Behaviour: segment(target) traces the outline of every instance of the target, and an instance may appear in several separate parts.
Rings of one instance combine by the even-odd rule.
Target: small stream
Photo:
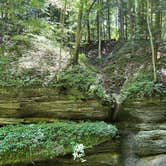
[[[122,165],[127,166],[135,166],[137,162],[138,159],[137,158],[135,154],[135,145],[136,147],[135,143],[136,139],[135,141],[135,135],[130,131],[126,131],[123,133],[123,137],[121,139],[121,161]]]

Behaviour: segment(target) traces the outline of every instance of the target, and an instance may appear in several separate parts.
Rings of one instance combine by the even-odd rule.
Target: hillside
[[[166,0],[160,0],[75,0],[0,0],[0,7],[0,166],[108,166],[166,166],[166,161]]]

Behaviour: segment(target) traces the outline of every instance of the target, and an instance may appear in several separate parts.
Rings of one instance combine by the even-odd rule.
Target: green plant
[[[98,74],[94,72],[90,71],[86,69],[80,65],[75,65],[77,66],[71,66],[67,69],[61,72],[57,75],[55,80],[52,84],[52,86],[63,88],[75,88],[84,92],[88,94],[89,95],[94,95],[104,100],[108,100],[111,101],[111,97],[107,95],[106,91],[103,85],[103,81],[101,75]]]
[[[67,122],[58,122],[51,124],[39,124],[8,126],[0,128],[0,164],[13,164],[19,162],[30,161],[42,159],[47,159],[68,153],[72,153],[73,147],[77,144],[84,144],[85,148],[91,147],[115,136],[117,132],[116,126],[108,125],[103,122],[82,122],[78,123],[69,121]]]
[[[155,94],[155,95],[164,93],[162,86],[162,84],[156,83],[155,84],[152,80],[152,74],[144,73],[141,72],[137,75],[122,88],[121,93],[118,97],[118,101],[121,103],[125,101],[126,99],[139,98],[147,97],[151,96]]]
[[[156,83],[154,86],[154,91],[158,94],[162,96],[165,96],[166,94],[166,86],[163,85],[165,84],[160,83]]]

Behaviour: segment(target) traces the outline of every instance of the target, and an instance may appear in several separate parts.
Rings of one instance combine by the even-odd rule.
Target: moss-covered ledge
[[[127,100],[123,103],[124,108],[126,106],[132,105],[130,104],[134,105],[138,105],[141,106],[154,104],[156,105],[157,103],[160,107],[162,105],[160,104],[165,104],[166,102],[166,97],[163,96],[159,97],[156,96],[152,97],[154,96],[150,97],[138,98],[129,99]]]
[[[57,121],[57,122],[49,124],[36,124],[26,125],[8,126],[0,128],[0,165],[2,165],[26,162],[28,163],[36,161],[40,161],[50,159],[58,156],[62,156],[69,153],[72,153],[74,145],[79,144],[83,144],[85,147],[87,149],[106,141],[112,138],[116,135],[117,131],[116,127],[112,125],[109,125],[103,122],[78,122],[80,123],[65,121],[61,122]]]

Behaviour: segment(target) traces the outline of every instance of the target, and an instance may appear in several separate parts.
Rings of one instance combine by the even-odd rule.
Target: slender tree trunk
[[[118,0],[118,15],[119,29],[119,39],[122,40],[123,40],[125,35],[124,34],[124,14],[123,10],[124,10],[123,2],[120,0]]]
[[[91,36],[90,23],[90,19],[88,14],[87,23],[87,32],[88,38],[87,36],[88,40],[88,42],[89,44],[91,40]]]
[[[77,64],[78,64],[79,52],[80,43],[82,30],[82,22],[83,12],[84,4],[83,0],[80,0],[80,5],[79,10],[77,23],[77,27],[75,39],[75,48],[73,57],[72,62],[74,65]]]
[[[92,4],[90,6],[87,12],[87,27],[88,39],[88,43],[90,43],[91,39],[91,35],[90,22],[90,13],[93,7],[97,0],[94,0]]]
[[[111,40],[111,33],[110,20],[110,6],[109,2],[111,1],[107,0],[107,7],[108,5],[107,10],[107,28],[109,40]]]
[[[125,27],[125,33],[124,36],[125,34],[125,39],[128,40],[128,22],[127,15],[127,11],[124,12],[125,18],[124,17]]]
[[[150,15],[149,14],[150,4],[149,0],[147,0],[147,23],[149,34],[150,42],[151,46],[152,58],[153,72],[154,78],[154,82],[158,81],[157,80],[156,69],[155,54],[155,51],[154,46],[152,33],[150,25]]]
[[[62,55],[62,49],[64,34],[64,28],[65,20],[65,16],[67,5],[67,0],[65,0],[64,8],[65,9],[61,10],[60,22],[61,34],[60,33],[61,38],[60,41],[61,39],[60,44],[60,49],[59,52],[60,50],[59,55],[59,69],[61,69],[61,65]]]
[[[97,26],[96,24],[97,28],[97,36],[96,34],[97,38],[97,41],[99,41],[99,10],[97,10],[96,21]]]
[[[156,1],[155,2],[155,8],[156,6],[155,11],[155,30],[154,34],[155,46],[154,45],[155,49],[154,47],[155,51],[155,58],[157,61],[157,54],[161,38],[161,19],[160,4],[160,0]]]
[[[134,5],[133,0],[129,0],[129,14],[130,26],[130,30],[131,40],[133,40],[134,36]]]
[[[102,26],[101,13],[101,0],[98,0],[99,5],[98,18],[98,31],[99,29],[98,36],[98,56],[100,60],[102,58],[101,47],[102,33]]]

